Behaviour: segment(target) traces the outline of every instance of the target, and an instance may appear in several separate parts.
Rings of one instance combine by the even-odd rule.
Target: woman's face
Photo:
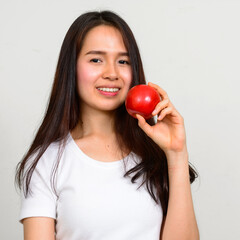
[[[124,102],[132,80],[132,73],[129,56],[120,32],[112,26],[102,25],[95,27],[88,32],[84,40],[83,45],[77,60],[77,83],[78,91],[81,101],[81,109],[92,108],[103,111],[110,111],[114,110]]]

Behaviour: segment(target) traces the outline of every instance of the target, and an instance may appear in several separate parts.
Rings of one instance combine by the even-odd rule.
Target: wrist
[[[167,158],[167,159],[178,158],[176,159],[184,158],[188,158],[188,152],[186,144],[183,148],[180,148],[182,149],[177,151],[175,150],[164,150],[165,154]]]
[[[187,168],[188,170],[188,152],[186,147],[183,147],[185,148],[181,151],[166,151],[165,154],[167,159],[168,165],[168,170],[170,171],[183,170]]]

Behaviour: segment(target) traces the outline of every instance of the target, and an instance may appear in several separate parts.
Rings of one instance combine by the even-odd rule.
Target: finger
[[[170,102],[170,101],[168,98],[158,103],[155,108],[153,112],[152,113],[153,116],[157,115],[162,110],[167,107],[169,106]]]
[[[136,115],[136,116],[138,120],[138,124],[141,129],[148,135],[150,135],[152,131],[152,128],[151,127],[141,115],[137,114]]]
[[[168,107],[164,109],[163,109],[157,119],[158,120],[160,121],[161,120],[167,115],[172,113],[173,111],[173,107]]]
[[[149,83],[147,84],[157,90],[160,95],[162,98],[163,99],[167,99],[168,97],[167,93],[165,92],[167,91],[165,91],[159,86],[151,82],[147,82]]]

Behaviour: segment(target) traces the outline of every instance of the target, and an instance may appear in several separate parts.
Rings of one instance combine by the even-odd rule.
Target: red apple
[[[130,89],[127,95],[125,102],[126,109],[129,114],[135,118],[136,118],[136,114],[138,114],[142,116],[146,119],[148,119],[152,117],[152,113],[158,103],[161,101],[160,96],[156,90],[154,88],[147,85],[139,84],[141,85],[137,85]]]

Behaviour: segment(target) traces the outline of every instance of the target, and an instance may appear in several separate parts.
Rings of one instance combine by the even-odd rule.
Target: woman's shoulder
[[[134,167],[140,163],[141,163],[141,157],[132,151],[125,157],[125,158],[128,165],[128,169],[130,169],[130,168]]]
[[[44,165],[45,167],[49,166],[49,167],[53,165],[59,156],[60,158],[61,152],[63,153],[68,146],[69,145],[69,141],[67,137],[66,142],[64,146],[62,141],[56,141],[49,144],[49,145],[39,159],[37,166],[42,166]],[[29,157],[28,162],[30,164],[34,161],[35,161],[39,154],[41,149],[40,148],[36,151]]]

